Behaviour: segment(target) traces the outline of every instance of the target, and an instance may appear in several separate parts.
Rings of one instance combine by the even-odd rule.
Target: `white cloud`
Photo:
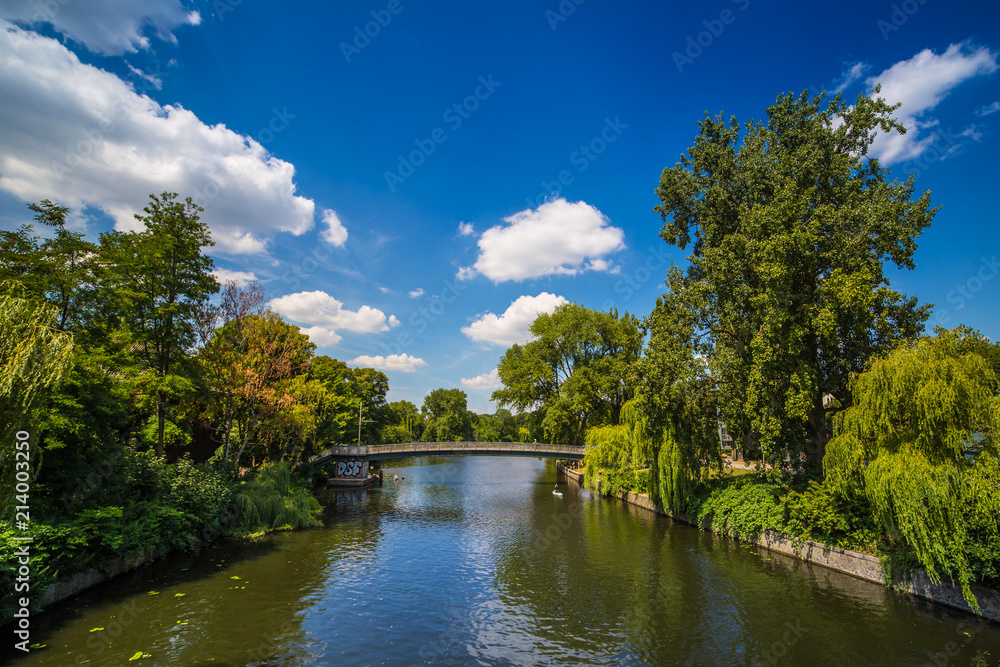
[[[362,355],[348,362],[357,366],[371,367],[381,370],[405,372],[414,372],[420,367],[428,365],[423,359],[411,356],[404,353],[385,356],[379,355],[374,356],[366,355]]]
[[[995,101],[990,104],[984,106],[977,110],[977,115],[984,117],[1000,111],[1000,101]]]
[[[491,227],[484,232],[478,242],[480,253],[474,266],[475,270],[497,283],[509,280],[521,280],[551,275],[574,275],[587,270],[607,270],[607,264],[602,265],[596,261],[605,255],[624,249],[623,231],[608,224],[608,219],[596,208],[582,201],[573,203],[560,198],[542,204],[538,208],[521,211],[504,219],[507,225]],[[463,272],[468,268],[462,268],[458,277],[464,280]]]
[[[322,326],[313,326],[311,327],[299,327],[300,332],[308,336],[313,343],[320,347],[334,346],[341,341],[342,337],[333,330]]]
[[[314,227],[314,202],[296,194],[293,165],[270,155],[257,141],[218,124],[209,126],[181,106],[162,105],[134,91],[130,84],[105,71],[83,63],[60,42],[0,22],[0,128],[0,188],[27,202],[49,198],[78,212],[88,206],[101,209],[115,220],[117,229],[135,229],[138,223],[132,216],[148,203],[148,193],[170,191],[192,197],[206,208],[201,218],[210,226],[218,251],[233,253],[260,253],[276,229],[298,235]]]
[[[460,330],[472,340],[507,347],[516,343],[522,344],[528,341],[530,326],[540,313],[552,313],[559,305],[569,302],[564,297],[545,292],[535,296],[524,295],[513,301],[500,317],[492,313],[486,313]]]
[[[148,82],[151,86],[157,90],[162,90],[162,79],[158,77],[155,73],[149,72],[145,72],[136,68],[130,64],[127,64],[129,71],[134,75]]]
[[[472,390],[491,390],[498,389],[501,385],[497,369],[495,368],[491,371],[472,378],[461,378],[460,382],[463,387]]]
[[[460,267],[456,274],[456,279],[461,281],[468,280],[474,278],[476,274],[476,270],[471,267]]]
[[[332,245],[340,247],[344,246],[348,237],[348,231],[334,211],[326,208],[323,212],[323,221],[327,226],[326,230],[321,231],[320,235],[323,240]]]
[[[458,226],[458,232],[460,236],[469,236],[475,234],[474,226],[470,223],[464,222],[460,222]]]
[[[268,305],[273,311],[295,322],[325,328],[332,331],[341,329],[360,333],[375,333],[390,330],[385,312],[366,305],[355,311],[344,309],[343,303],[323,291],[294,293],[271,300]]]
[[[389,315],[388,322],[389,326],[393,328],[397,327],[401,325],[401,321],[394,315]]]
[[[172,32],[174,28],[184,25],[198,26],[202,21],[199,12],[186,10],[179,0],[91,0],[84,2],[69,0],[5,0],[0,6],[0,18],[8,19],[22,24],[33,25],[48,23],[58,32],[83,45],[93,52],[108,55],[116,55],[150,49],[150,39],[144,35],[148,27],[152,29],[157,38],[174,43],[178,42]]]
[[[236,271],[221,268],[211,271],[212,274],[220,284],[230,281],[235,281],[239,287],[243,287],[249,282],[258,280],[255,274],[251,272]]]
[[[862,77],[869,66],[864,63],[859,62],[854,64],[842,74],[838,84],[833,90],[835,94],[844,92],[849,86]]]
[[[929,114],[949,93],[961,83],[974,77],[992,73],[998,69],[997,55],[984,46],[972,50],[965,44],[951,44],[941,56],[927,48],[910,59],[899,62],[866,82],[869,87],[882,83],[881,95],[889,104],[903,103],[894,115],[907,129],[906,136],[895,133],[878,135],[871,148],[871,153],[887,164],[916,158],[936,140],[936,134],[927,135],[926,130],[940,122]]]
[[[418,298],[424,295],[425,292],[423,288],[418,288],[407,293],[410,298]]]

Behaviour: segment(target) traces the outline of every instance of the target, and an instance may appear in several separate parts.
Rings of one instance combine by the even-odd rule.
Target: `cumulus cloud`
[[[345,330],[360,333],[375,333],[389,331],[390,325],[395,326],[399,323],[395,317],[387,318],[384,312],[366,305],[355,311],[344,309],[343,303],[323,291],[294,293],[271,300],[268,305],[273,311],[292,321],[310,327],[301,329],[319,343],[318,337],[324,337],[328,344],[333,344],[341,340],[336,330]]]
[[[322,218],[327,227],[320,234],[321,238],[329,244],[340,247],[344,246],[348,237],[348,231],[334,211],[329,209],[324,209]]]
[[[476,274],[476,270],[471,267],[460,267],[456,274],[456,279],[461,281],[468,280],[474,278]]]
[[[573,275],[589,270],[608,270],[609,265],[600,258],[625,248],[622,230],[609,225],[608,219],[596,208],[582,201],[572,203],[560,198],[542,204],[538,208],[521,211],[504,219],[507,224],[492,227],[484,232],[478,241],[479,255],[473,269],[496,283],[511,280],[521,280],[551,275]],[[459,279],[471,278],[469,266],[459,271]]]
[[[528,340],[530,326],[540,313],[551,313],[560,305],[569,302],[564,297],[545,292],[535,296],[524,295],[513,301],[503,314],[499,316],[492,313],[486,313],[460,330],[472,340],[507,347],[516,343],[523,344]]]
[[[236,254],[263,252],[275,229],[300,235],[314,226],[314,202],[296,194],[293,165],[269,154],[259,142],[220,125],[207,125],[181,106],[162,105],[134,91],[130,84],[105,71],[83,63],[58,41],[0,22],[0,109],[0,188],[27,202],[50,198],[78,212],[89,206],[101,209],[115,220],[117,229],[135,229],[138,224],[132,216],[147,204],[149,192],[173,191],[193,198],[206,209],[201,218],[210,226],[217,251]],[[288,123],[287,114],[276,110],[275,122]]]
[[[470,223],[464,222],[460,222],[458,226],[458,234],[461,236],[469,236],[475,233],[473,225]]]
[[[972,49],[966,43],[950,45],[944,53],[939,55],[927,48],[910,59],[901,61],[865,82],[869,87],[882,83],[881,96],[890,104],[903,103],[894,115],[908,128],[906,136],[895,133],[878,135],[871,148],[871,154],[887,164],[916,158],[936,141],[936,134],[928,135],[927,130],[939,124],[929,113],[958,85],[974,77],[992,73],[998,69],[997,54],[984,47]]]
[[[0,6],[0,17],[25,25],[50,24],[57,31],[93,52],[105,55],[116,55],[150,49],[150,39],[144,34],[150,28],[158,39],[174,43],[178,42],[172,31],[182,25],[198,26],[202,21],[199,12],[186,10],[179,0],[94,0],[83,2],[68,0],[5,0]]]
[[[343,339],[332,329],[320,326],[314,326],[310,327],[299,327],[300,332],[308,336],[311,341],[319,347],[324,347],[336,345]]]
[[[394,315],[389,315],[388,322],[389,326],[393,328],[397,327],[401,325],[401,321]]]
[[[423,288],[418,288],[409,292],[408,295],[411,298],[418,298],[424,295],[425,292]]]
[[[248,282],[259,280],[254,273],[250,272],[237,271],[220,268],[212,271],[211,273],[220,284],[232,281],[237,283],[240,287],[246,286]]]
[[[420,367],[428,365],[423,359],[403,353],[385,356],[379,355],[374,356],[366,355],[362,355],[352,360],[348,363],[358,366],[369,367],[387,371],[414,372]]]
[[[492,390],[500,388],[501,384],[497,369],[495,368],[491,371],[472,378],[461,378],[460,382],[463,387],[472,390]]]

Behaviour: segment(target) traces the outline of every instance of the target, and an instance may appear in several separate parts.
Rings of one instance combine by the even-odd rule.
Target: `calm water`
[[[968,664],[978,651],[990,651],[990,665],[1000,659],[999,628],[840,574],[723,540],[563,483],[564,498],[551,495],[556,476],[552,463],[532,459],[471,457],[401,461],[381,490],[331,493],[324,498],[326,528],[278,535],[251,546],[216,546],[199,555],[151,565],[38,617],[32,639],[48,646],[10,664],[23,665],[536,665],[540,664],[595,665],[873,665]],[[10,635],[6,632],[0,662],[10,659]],[[128,664],[138,650],[151,657]],[[395,485],[389,480],[394,472],[406,477]]]

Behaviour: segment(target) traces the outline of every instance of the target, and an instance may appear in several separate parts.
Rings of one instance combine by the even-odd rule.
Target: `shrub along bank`
[[[108,575],[118,563],[147,554],[180,550],[195,551],[221,537],[249,540],[273,531],[319,526],[320,505],[308,488],[308,481],[292,473],[286,462],[269,464],[237,481],[216,462],[198,466],[186,458],[170,465],[150,452],[130,452],[115,466],[97,489],[55,514],[64,518],[31,525],[29,591],[18,585],[18,558],[14,555],[26,544],[13,538],[25,535],[9,521],[0,522],[0,613],[7,613],[15,598],[27,594],[35,604],[50,585],[95,567]]]

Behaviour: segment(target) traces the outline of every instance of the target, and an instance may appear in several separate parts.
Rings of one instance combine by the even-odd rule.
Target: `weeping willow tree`
[[[647,467],[653,450],[645,418],[636,399],[631,399],[622,406],[620,424],[588,428],[586,435],[586,448],[584,458],[585,483],[594,486],[599,476],[602,480],[602,490],[613,495],[632,490],[645,490],[638,487],[637,471]]]
[[[54,306],[13,296],[8,293],[0,295],[0,439],[0,509],[9,509],[15,488],[14,480],[17,469],[15,442],[28,441],[32,454],[31,461],[35,462],[34,454],[37,450],[37,413],[49,392],[55,388],[72,365],[73,346],[71,334],[54,329],[59,313]],[[27,439],[14,437],[21,431],[28,434]]]
[[[263,532],[321,526],[322,522],[316,517],[322,508],[311,492],[292,476],[288,462],[267,463],[260,468],[253,480],[242,485],[235,495],[234,500],[241,516],[235,533],[243,535],[251,535]]]
[[[823,464],[827,477],[844,495],[862,494],[869,499],[875,519],[883,525],[890,537],[910,548],[935,584],[944,574],[959,583],[970,608],[979,609],[968,585],[984,572],[995,577],[1000,551],[1000,530],[1000,461],[997,438],[1000,433],[1000,399],[997,395],[997,377],[985,359],[967,350],[962,332],[943,331],[935,338],[925,338],[913,345],[900,347],[853,379],[854,404],[838,416]]]
[[[656,306],[643,323],[650,336],[644,356],[637,367],[639,382],[638,401],[644,416],[651,463],[651,500],[674,513],[683,511],[697,486],[712,470],[721,468],[718,413],[719,397],[719,380],[712,375],[705,360],[709,347],[696,326],[701,313],[708,305],[704,294],[677,288],[682,276],[675,267],[668,274],[667,284],[670,291],[658,299]]]

